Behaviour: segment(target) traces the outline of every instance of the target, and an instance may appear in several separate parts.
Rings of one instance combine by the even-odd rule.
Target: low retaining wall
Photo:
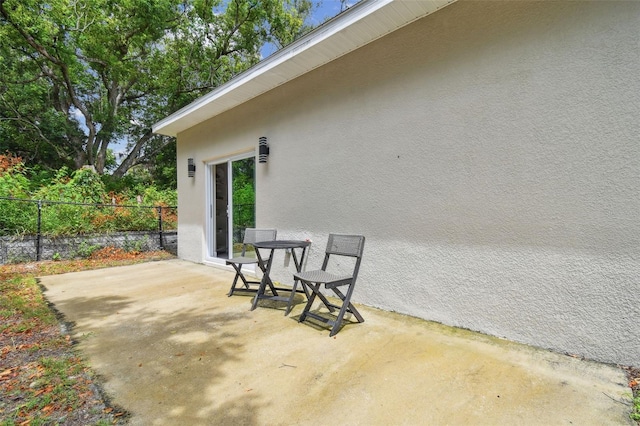
[[[36,236],[10,236],[0,237],[0,264],[27,262],[39,260],[68,259],[86,257],[96,250],[108,246],[120,248],[127,251],[148,251],[165,250],[177,255],[177,231],[166,231],[162,233],[162,245],[160,239],[160,235],[156,232],[129,232],[94,235],[87,235],[67,237],[41,237],[39,245]]]

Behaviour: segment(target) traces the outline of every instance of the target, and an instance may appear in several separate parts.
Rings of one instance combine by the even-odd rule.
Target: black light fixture
[[[193,158],[188,158],[188,177],[194,177],[195,175],[196,167]]]
[[[263,136],[259,138],[259,163],[267,163],[267,158],[269,155],[269,146],[267,143],[267,137]]]

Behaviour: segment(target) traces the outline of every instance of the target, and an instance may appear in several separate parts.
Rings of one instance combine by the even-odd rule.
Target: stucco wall
[[[367,238],[362,269],[354,297],[357,302],[607,362],[637,365],[640,359],[640,220],[640,54],[640,4],[633,2],[462,2],[461,1],[178,136],[180,257],[202,262],[204,206],[202,174],[189,181],[185,171],[187,157],[208,158],[257,144],[258,136],[266,135],[272,148],[268,165],[257,165],[257,225],[278,227],[280,237],[311,238],[314,243],[307,267],[318,267],[328,232],[363,233]],[[286,281],[291,274],[278,263],[276,272]]]

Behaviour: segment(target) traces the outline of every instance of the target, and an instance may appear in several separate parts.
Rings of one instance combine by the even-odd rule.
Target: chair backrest
[[[328,254],[332,254],[355,257],[361,257],[363,252],[365,237],[361,235],[329,234],[329,236],[325,253]]]
[[[252,244],[256,242],[267,241],[271,241],[276,239],[277,231],[276,229],[247,228],[246,227],[243,241],[242,252],[242,256],[245,256],[247,246]]]
[[[243,244],[252,244],[256,242],[265,241],[271,241],[276,239],[277,231],[276,229],[246,228],[244,237]]]
[[[323,263],[321,269],[326,272],[330,257],[334,255],[351,257],[355,258],[352,276],[354,283],[358,274],[363,252],[365,240],[365,236],[359,235],[330,234],[328,240]]]

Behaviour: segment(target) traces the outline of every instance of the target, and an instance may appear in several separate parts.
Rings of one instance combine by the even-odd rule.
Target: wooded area
[[[151,133],[151,125],[226,81],[261,60],[261,49],[268,43],[280,48],[310,29],[304,23],[313,6],[312,0],[135,0],[53,0],[45,2],[34,0],[0,0],[0,152],[20,157],[30,170],[59,170],[64,166],[73,171],[89,165],[99,173],[121,178],[137,166],[147,169],[146,173],[162,186],[175,188],[175,139]],[[117,158],[116,147],[123,151]]]

